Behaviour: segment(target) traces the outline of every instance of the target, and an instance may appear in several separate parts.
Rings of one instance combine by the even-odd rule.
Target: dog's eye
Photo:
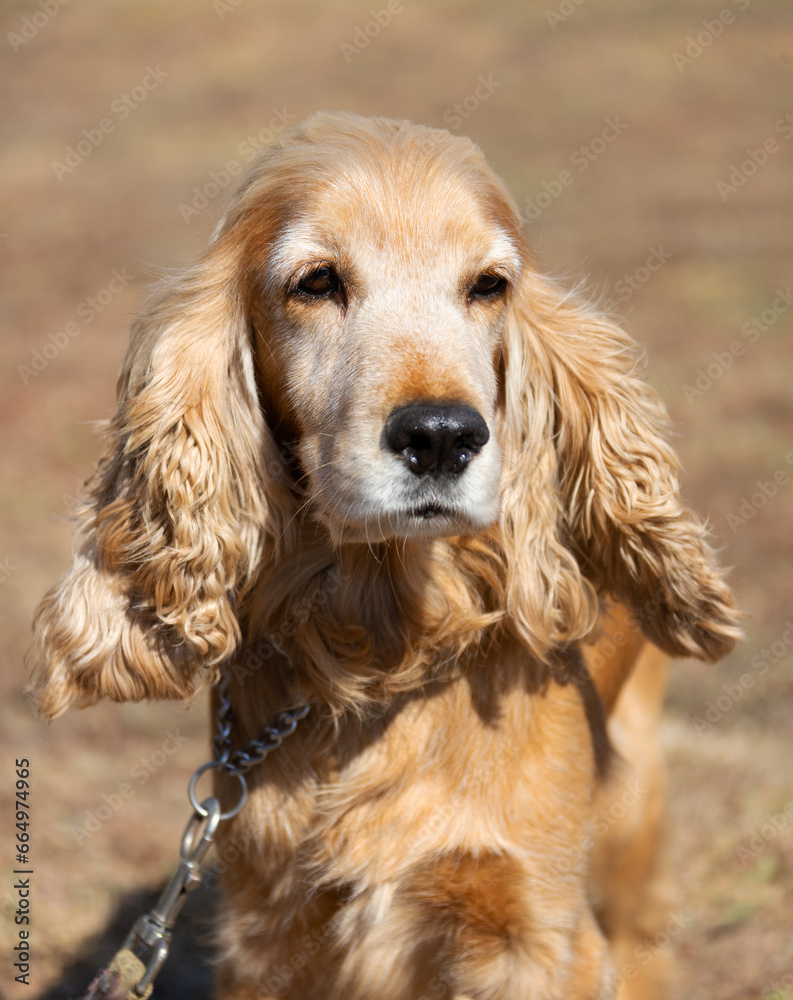
[[[341,284],[339,277],[332,267],[326,266],[313,270],[298,282],[295,289],[306,295],[319,298],[332,295],[340,290]]]
[[[505,278],[500,275],[486,272],[480,275],[471,287],[469,294],[470,298],[478,298],[482,299],[495,297],[500,295],[505,291],[507,283]]]

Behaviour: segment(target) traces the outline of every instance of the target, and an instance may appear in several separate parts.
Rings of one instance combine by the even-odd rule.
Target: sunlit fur
[[[222,997],[415,998],[426,997],[612,997],[605,941],[588,900],[586,865],[559,876],[551,859],[585,839],[600,758],[597,695],[577,648],[595,639],[604,598],[624,603],[647,636],[666,652],[714,660],[730,651],[738,634],[734,609],[698,519],[681,504],[663,405],[640,378],[640,357],[630,337],[578,296],[563,290],[532,266],[513,202],[470,141],[403,122],[324,114],[289,132],[253,162],[199,263],[163,281],[149,309],[135,323],[103,455],[79,513],[76,564],[37,611],[34,680],[42,712],[51,716],[100,699],[187,698],[230,660],[240,742],[255,736],[278,708],[307,697],[315,708],[298,735],[252,777],[252,802],[222,836],[220,851],[244,843],[226,876],[220,987]],[[461,477],[429,487],[381,446],[382,423],[395,406],[428,399],[468,403],[485,416],[492,438]],[[310,268],[329,264],[345,277],[345,299],[317,301],[293,293]],[[504,296],[480,302],[467,291],[482,271],[496,271],[508,281]],[[431,488],[444,513],[428,521],[409,512]],[[605,669],[594,681],[609,706],[619,687]],[[295,952],[304,958],[280,986],[273,979]],[[268,635],[287,650],[290,662],[273,650]]]

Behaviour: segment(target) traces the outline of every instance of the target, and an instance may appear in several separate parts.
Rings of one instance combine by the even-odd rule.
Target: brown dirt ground
[[[70,542],[64,515],[99,449],[90,421],[107,416],[130,319],[154,265],[177,265],[192,259],[206,241],[219,200],[186,223],[178,209],[281,110],[299,119],[320,108],[342,108],[449,125],[448,110],[471,95],[481,74],[498,85],[459,127],[479,141],[520,202],[536,196],[615,115],[630,126],[529,227],[530,240],[547,268],[607,290],[642,265],[653,247],[673,256],[618,308],[634,334],[650,348],[650,379],[665,394],[677,424],[688,498],[711,518],[747,619],[747,640],[728,662],[716,668],[681,662],[674,669],[664,736],[671,769],[669,843],[676,904],[693,916],[676,942],[682,1000],[745,1000],[770,996],[775,983],[793,975],[793,822],[775,833],[763,823],[793,801],[793,657],[782,637],[793,614],[791,485],[786,483],[740,525],[734,517],[763,480],[793,471],[792,311],[784,311],[750,343],[740,327],[763,313],[793,278],[792,145],[774,125],[793,110],[793,23],[781,4],[759,0],[576,0],[576,4],[405,0],[389,26],[347,61],[341,49],[370,18],[370,6],[339,0],[297,4],[243,0],[219,13],[209,0],[119,0],[69,4],[47,19],[44,2],[5,0],[0,81],[6,100],[0,151],[5,201],[0,229],[4,347],[0,409],[4,444],[0,477],[0,640],[5,666],[0,683],[0,982],[8,998],[78,996],[96,962],[107,954],[174,863],[176,844],[187,815],[184,781],[205,753],[205,706],[103,706],[47,724],[34,720],[23,691],[30,615],[39,596],[69,562]],[[22,755],[32,760],[33,976],[30,988],[13,982],[13,766]],[[162,979],[158,997],[207,996],[205,930],[212,894],[191,904],[188,925]],[[26,384],[18,370],[124,267],[134,279]],[[115,127],[77,168],[57,180],[52,163],[108,115]],[[715,185],[769,137],[779,140],[767,163],[723,201]],[[687,401],[684,388],[736,341],[746,350],[699,396]],[[112,103],[143,81],[149,66],[169,74],[123,121]],[[127,782],[134,795],[78,845],[79,830]],[[727,711],[704,733],[691,721],[721,696]],[[700,32],[710,44],[679,69],[672,59]],[[723,688],[749,670],[757,683],[732,702]],[[737,852],[760,827],[771,833],[745,864]],[[186,737],[177,752],[157,756],[169,730]],[[760,677],[751,658],[771,649],[772,667]],[[724,8],[734,15],[717,36],[708,26]],[[545,10],[574,12],[551,27]],[[152,763],[147,781],[135,779],[141,760]]]

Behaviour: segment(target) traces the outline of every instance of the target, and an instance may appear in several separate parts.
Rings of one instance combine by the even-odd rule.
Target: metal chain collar
[[[202,816],[207,816],[203,806],[196,798],[195,790],[198,780],[205,771],[212,769],[221,769],[240,781],[240,797],[235,807],[220,815],[221,820],[229,819],[237,815],[247,800],[248,789],[244,775],[252,768],[263,761],[267,755],[280,746],[283,740],[294,732],[298,723],[308,712],[310,707],[307,703],[280,713],[272,724],[266,727],[258,738],[250,741],[245,748],[232,753],[230,736],[233,726],[233,712],[228,691],[230,680],[227,670],[218,684],[219,707],[215,714],[216,732],[213,741],[215,759],[206,763],[197,769],[190,780],[188,794],[194,810]]]
[[[189,781],[188,795],[194,810],[181,841],[179,867],[152,910],[137,920],[116,956],[91,984],[83,1000],[144,1000],[152,994],[153,982],[168,955],[174,923],[188,896],[201,883],[201,864],[212,843],[219,822],[237,816],[247,800],[248,790],[245,775],[295,731],[298,723],[309,712],[310,706],[306,704],[281,712],[257,739],[252,740],[242,749],[232,753],[231,734],[234,720],[229,691],[230,677],[226,668],[218,685],[219,707],[215,714],[216,732],[213,741],[214,759],[199,767]],[[239,780],[241,788],[239,802],[224,814],[215,796],[199,802],[195,794],[196,785],[203,772],[215,768],[222,769]],[[273,643],[277,651],[289,659],[286,653]]]
[[[259,738],[250,741],[247,746],[232,755],[230,736],[233,724],[233,714],[230,697],[228,692],[230,680],[228,672],[225,672],[218,686],[220,705],[216,713],[217,732],[213,742],[216,760],[230,774],[237,775],[246,773],[280,745],[283,740],[294,732],[298,722],[305,717],[311,707],[307,703],[280,713],[274,723],[264,728]]]

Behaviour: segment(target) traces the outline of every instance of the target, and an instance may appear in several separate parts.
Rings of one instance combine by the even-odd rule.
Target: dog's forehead
[[[364,267],[367,259],[377,260],[387,251],[390,261],[402,260],[404,264],[434,266],[444,262],[461,265],[517,267],[520,254],[513,212],[494,177],[484,170],[472,171],[467,163],[421,151],[401,151],[401,155],[383,151],[381,157],[356,158],[352,153],[327,161],[301,196],[277,242],[275,263],[287,267],[318,257],[341,258],[352,256]]]

